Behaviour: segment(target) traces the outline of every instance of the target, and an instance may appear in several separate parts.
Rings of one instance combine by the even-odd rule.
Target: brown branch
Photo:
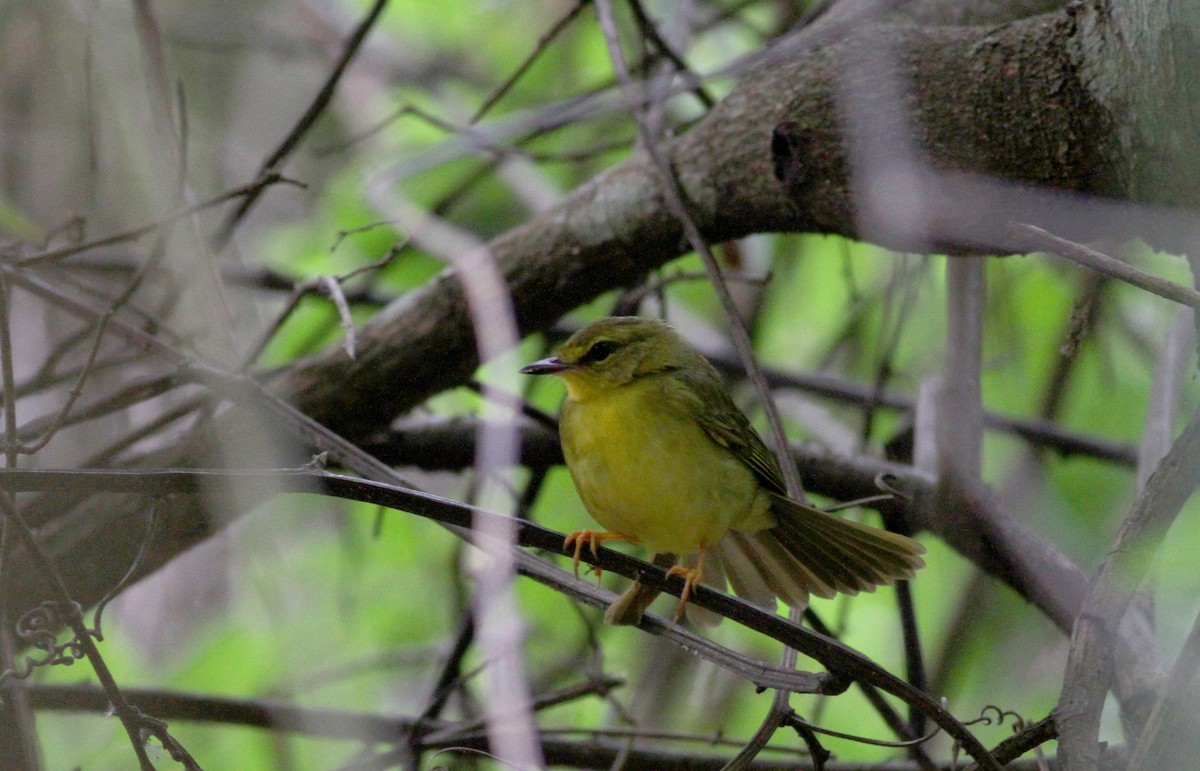
[[[1002,763],[1008,763],[1049,741],[1056,739],[1058,735],[1054,717],[1051,715],[1036,723],[1025,727],[1012,736],[1004,740],[993,749],[994,756]]]

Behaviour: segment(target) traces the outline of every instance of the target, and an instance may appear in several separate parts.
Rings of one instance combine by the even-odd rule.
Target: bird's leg
[[[651,589],[636,580],[609,607],[604,616],[606,622],[615,625],[635,625],[639,623],[644,613],[661,592],[657,589]],[[650,561],[656,566],[666,570],[677,564],[675,555],[668,553],[655,553]]]
[[[673,565],[667,572],[667,576],[676,575],[684,579],[684,586],[680,596],[680,600],[674,614],[674,620],[678,622],[684,613],[687,602],[694,587],[700,583],[703,575],[703,568],[707,544],[702,541],[696,558],[695,567],[690,568],[683,565]]]
[[[587,545],[593,557],[598,557],[597,551],[599,546],[608,541],[619,541],[631,543],[638,543],[638,539],[620,533],[612,532],[585,530],[578,530],[570,533],[566,536],[563,547],[564,551],[570,551],[573,545],[573,567],[575,576],[579,578],[579,565],[583,548]],[[602,569],[597,565],[592,568],[596,575],[598,585],[602,574]]]

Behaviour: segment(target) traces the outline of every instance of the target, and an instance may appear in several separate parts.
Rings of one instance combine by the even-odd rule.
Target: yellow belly
[[[652,551],[687,555],[706,545],[716,544],[732,526],[768,505],[751,471],[734,455],[711,440],[693,419],[663,403],[660,388],[635,383],[595,398],[568,401],[561,423],[564,454],[578,491],[589,513],[607,530],[635,538]]]

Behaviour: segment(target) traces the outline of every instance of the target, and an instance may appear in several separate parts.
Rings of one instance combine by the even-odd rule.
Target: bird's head
[[[699,357],[668,323],[636,317],[611,317],[596,321],[580,329],[565,342],[556,356],[535,362],[521,369],[523,374],[555,374],[562,377],[572,398],[582,399],[621,387],[643,376],[666,372],[693,364]]]

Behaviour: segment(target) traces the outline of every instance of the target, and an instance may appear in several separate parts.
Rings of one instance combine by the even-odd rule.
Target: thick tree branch
[[[994,28],[930,28],[876,25],[865,35],[886,37],[901,57],[902,78],[911,84],[914,126],[929,165],[1075,192],[1113,195],[1121,193],[1109,142],[1111,119],[1092,101],[1076,78],[1068,50],[1076,26],[1064,12]],[[666,146],[701,232],[711,242],[771,231],[819,232],[858,236],[836,94],[842,87],[839,62],[859,40],[804,51],[804,36],[792,45],[802,53],[752,74],[690,131]],[[547,328],[555,319],[605,291],[630,285],[683,250],[681,228],[665,206],[659,178],[646,157],[639,154],[573,192],[554,208],[495,239],[490,246],[508,281],[523,333]],[[278,389],[309,415],[355,441],[437,392],[464,380],[478,363],[469,330],[462,290],[451,270],[439,278],[384,310],[362,329],[355,362],[335,349],[300,363],[279,382]],[[963,243],[973,224],[1000,234],[987,212],[966,213],[945,242]],[[785,145],[772,151],[772,133],[784,122],[790,126]],[[1038,199],[1022,221],[1043,222],[1044,202]],[[1077,229],[1059,227],[1055,231],[1077,238]],[[1025,116],[1019,127],[1012,126],[1012,114]],[[786,186],[775,179],[778,164]],[[809,34],[819,40],[820,25]]]
[[[900,55],[901,77],[911,84],[911,123],[929,168],[1007,179],[1007,187],[963,176],[936,176],[931,190],[935,244],[1022,249],[1009,235],[1009,222],[1040,223],[1071,239],[1151,230],[1164,239],[1179,227],[1180,217],[1065,196],[1063,192],[1120,196],[1122,158],[1112,143],[1113,119],[1092,99],[1081,82],[1070,50],[1078,30],[1071,14],[1062,12],[992,28],[927,28],[879,24],[850,41],[804,50],[804,35],[792,45],[802,53],[750,75],[698,125],[666,147],[704,238],[717,242],[759,232],[792,231],[859,235],[837,100],[842,58],[871,36],[886,38]],[[683,251],[682,230],[665,205],[658,175],[646,157],[639,154],[574,191],[556,206],[495,239],[489,246],[508,282],[522,333],[545,329],[556,319],[605,291],[629,286]],[[385,309],[362,328],[355,362],[335,348],[297,364],[276,385],[301,410],[355,442],[443,389],[463,382],[478,364],[461,286],[451,270]]]

